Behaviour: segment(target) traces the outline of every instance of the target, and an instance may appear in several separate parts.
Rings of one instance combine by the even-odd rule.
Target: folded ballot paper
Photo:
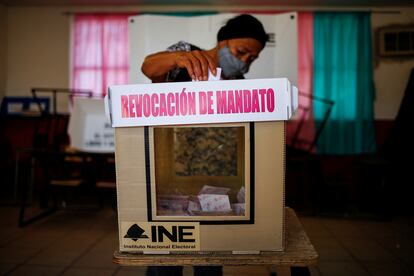
[[[242,187],[241,187],[237,195],[238,204],[239,203],[245,203],[245,190],[244,186]]]
[[[201,211],[201,207],[199,199],[196,197],[190,197],[190,199],[188,203],[188,206],[187,211],[191,214],[195,212],[199,212]]]
[[[230,188],[220,187],[206,185],[205,184],[201,190],[200,189],[199,195],[204,194],[208,194],[223,195],[227,195],[230,190]]]
[[[231,213],[238,216],[245,214],[245,191],[244,187],[241,187],[237,194],[237,202],[231,202],[228,194],[231,190],[230,188],[204,185],[198,194],[199,195],[187,195],[169,194],[171,195],[161,194],[157,196],[157,207],[159,215],[181,215],[185,216],[192,215],[210,215],[214,214],[218,215]]]
[[[230,190],[230,188],[211,186],[205,184],[199,193],[198,198],[202,211],[209,212],[220,212],[231,211],[230,201],[229,198],[228,193]]]
[[[157,196],[157,210],[159,215],[187,215],[187,210],[189,202],[189,198],[188,196],[180,195],[166,195],[162,194]]]
[[[232,209],[235,215],[237,215],[241,216],[245,214],[245,203],[233,203],[235,204],[231,204]]]
[[[199,194],[198,197],[202,211],[210,212],[214,212],[231,211],[230,200],[229,202],[229,197],[228,195],[206,194]]]
[[[219,67],[217,67],[216,70],[216,76],[214,76],[210,70],[209,68],[208,70],[208,81],[213,81],[220,80],[221,74],[222,69]],[[195,81],[199,81],[197,80],[192,80]]]

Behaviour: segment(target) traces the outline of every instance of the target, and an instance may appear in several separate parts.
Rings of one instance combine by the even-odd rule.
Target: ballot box
[[[285,159],[285,121],[291,118],[297,107],[297,89],[285,78],[240,80],[124,85],[109,87],[105,106],[112,125],[115,129],[115,152],[119,237],[120,252],[177,253],[223,251],[239,254],[267,251],[284,251],[284,209]]]

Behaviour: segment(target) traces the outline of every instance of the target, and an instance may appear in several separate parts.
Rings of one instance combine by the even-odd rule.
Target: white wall
[[[375,117],[378,119],[394,119],[398,112],[400,103],[404,94],[405,90],[411,70],[414,66],[414,58],[402,60],[384,59],[377,59],[374,71],[374,79],[376,88]],[[401,13],[372,13],[372,23],[373,35],[376,31],[379,27],[395,24],[414,24],[414,9],[403,9]]]
[[[0,4],[0,99],[3,97],[6,89],[7,69],[6,71],[7,51],[7,32],[6,28],[7,20],[7,10],[5,6]]]

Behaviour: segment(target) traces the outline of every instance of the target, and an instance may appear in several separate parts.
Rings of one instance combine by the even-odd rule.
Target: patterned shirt
[[[188,74],[187,70],[184,68],[176,68],[172,70],[170,70],[167,74],[165,82],[176,82],[191,81],[191,77]],[[196,50],[201,50],[200,48],[189,43],[184,41],[179,41],[178,43],[174,44],[167,48],[167,51],[170,52],[180,51],[184,51],[188,52]]]

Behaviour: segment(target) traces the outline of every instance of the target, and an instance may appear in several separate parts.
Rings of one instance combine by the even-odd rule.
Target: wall
[[[2,58],[1,54],[6,52],[0,42],[0,92],[3,85],[7,95],[30,95],[30,87],[69,87],[69,55],[70,33],[70,17],[62,13],[69,11],[83,12],[88,11],[109,11],[113,12],[120,11],[157,11],[194,10],[194,7],[150,7],[128,6],[99,8],[95,7],[10,7],[6,9],[0,6],[0,38],[4,37],[4,32],[8,33],[7,40],[7,58],[6,62]],[[380,119],[393,119],[398,111],[400,103],[408,78],[410,70],[414,65],[414,60],[399,62],[381,60],[375,68],[374,74],[377,96],[375,103],[375,118]],[[403,13],[373,13],[372,20],[373,31],[380,26],[393,23],[414,21],[414,9],[403,9]],[[227,8],[219,7],[200,7],[199,10],[219,10],[225,12]],[[5,76],[1,69],[6,63],[7,81],[4,80]],[[7,27],[4,31],[4,17],[7,22]],[[7,13],[7,17],[1,16]],[[245,7],[240,7],[241,11]]]
[[[7,23],[8,41],[7,66],[8,78],[6,88],[6,95],[30,95],[30,88],[35,87],[52,87],[65,88],[69,87],[70,78],[69,73],[70,62],[69,55],[71,17],[66,14],[69,12],[102,12],[135,11],[151,10],[168,11],[168,8],[150,7],[143,8],[130,6],[110,7],[95,7],[91,6],[85,7],[67,6],[45,7],[27,7],[11,6],[6,9],[8,14]]]
[[[409,76],[412,68],[414,68],[414,58],[402,60],[384,59],[376,59],[377,63],[374,70],[374,77],[376,89],[375,116],[378,119],[394,119],[398,112],[400,103],[405,91]],[[394,24],[401,24],[414,23],[414,9],[403,9],[401,13],[373,13],[372,18],[372,28],[374,34],[379,27]]]
[[[35,87],[67,87],[69,78],[68,63],[69,39],[69,17],[62,15],[60,10],[55,8],[46,8],[36,7],[24,8],[14,7],[8,9],[8,60],[7,67],[8,77],[6,95],[30,95],[30,88]]]
[[[64,13],[74,9],[74,7],[8,7],[8,17],[7,21],[8,41],[7,68],[8,76],[6,88],[6,95],[31,96],[31,88],[69,88],[70,78],[70,60],[69,55],[71,17]],[[58,97],[58,111],[68,111],[68,98],[64,96]],[[116,8],[95,9],[92,7],[83,7],[81,8],[76,8],[76,11],[103,11],[107,10],[116,11]]]
[[[61,88],[68,88],[70,81],[70,61],[69,54],[71,17],[66,14],[69,12],[96,12],[141,11],[145,9],[137,7],[124,6],[114,7],[96,7],[90,6],[86,7],[68,6],[45,7],[37,6],[30,7],[10,6],[2,10],[7,11],[7,64],[6,70],[7,74],[7,81],[5,87],[5,95],[14,96],[30,96],[32,87]],[[62,97],[58,99],[58,111],[66,111],[68,106],[66,97]],[[155,8],[147,7],[147,9],[165,11],[169,10],[166,8]]]
[[[3,97],[6,89],[7,69],[6,71],[7,51],[7,31],[6,27],[7,19],[7,10],[5,6],[0,4],[0,100]]]

